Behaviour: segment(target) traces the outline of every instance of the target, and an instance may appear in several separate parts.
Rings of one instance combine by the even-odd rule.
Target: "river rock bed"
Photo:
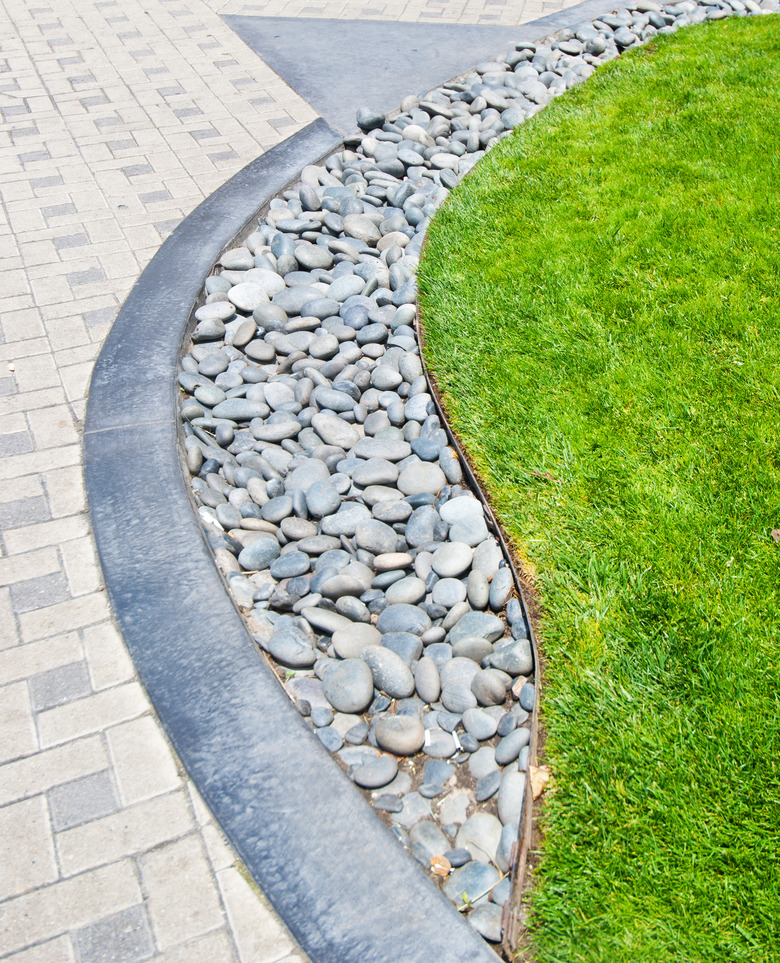
[[[234,598],[298,710],[400,839],[456,905],[470,901],[469,921],[489,941],[500,942],[502,909],[511,889],[507,873],[523,807],[536,691],[530,629],[510,568],[480,501],[464,482],[463,469],[423,372],[416,330],[416,268],[429,220],[454,186],[493,144],[563,91],[587,78],[599,64],[656,35],[706,20],[778,10],[776,0],[685,1],[675,4],[640,3],[537,43],[524,43],[421,97],[408,97],[390,119],[367,108],[357,112],[361,132],[274,201],[242,244],[224,253],[195,313],[196,325],[179,376],[185,455],[202,524]]]

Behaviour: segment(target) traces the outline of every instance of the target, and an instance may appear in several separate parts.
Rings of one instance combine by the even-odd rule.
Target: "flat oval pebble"
[[[501,620],[496,616],[488,613],[476,612],[467,612],[449,632],[449,641],[453,644],[459,640],[468,636],[480,637],[492,642],[500,638],[504,630],[504,626]]]
[[[429,463],[422,462],[404,468],[398,476],[398,488],[404,495],[413,495],[421,493],[437,494],[446,485],[446,478],[440,467]]]
[[[307,668],[313,665],[318,657],[318,653],[303,633],[293,627],[289,627],[276,632],[271,636],[267,643],[268,650],[279,663],[292,668]]]
[[[353,779],[357,785],[367,789],[377,789],[387,786],[395,777],[398,771],[397,761],[392,756],[386,755],[381,755],[374,761],[354,768],[351,773]],[[397,812],[401,808],[399,804]]]
[[[484,905],[479,905],[468,917],[468,921],[473,928],[488,941],[495,943],[500,943],[502,938],[502,919],[503,913],[500,905],[492,902]],[[495,888],[502,885],[503,881]]]
[[[496,648],[490,658],[491,667],[507,672],[510,676],[529,675],[533,670],[533,656],[530,641],[526,639],[522,639],[508,645]]]
[[[235,315],[235,307],[230,301],[219,301],[206,304],[196,310],[195,315],[196,320],[209,322],[216,321],[226,321]]]
[[[496,816],[486,812],[477,812],[468,818],[463,824],[456,837],[456,845],[468,849],[475,860],[484,860],[489,863],[494,860],[501,836],[502,824]]]
[[[450,863],[453,868],[458,868],[464,865],[472,859],[471,853],[467,849],[461,848],[449,848],[443,855]]]
[[[442,578],[456,578],[462,576],[470,567],[474,552],[472,548],[464,543],[450,542],[434,552],[432,562],[433,571]],[[481,634],[476,631],[467,634]]]
[[[317,433],[325,444],[335,446],[347,450],[357,443],[360,437],[358,431],[352,426],[336,415],[325,412],[319,412],[312,417],[312,427]]]
[[[363,486],[386,485],[395,484],[399,476],[399,470],[393,462],[383,458],[371,458],[357,466],[353,472],[352,477],[355,484]]]
[[[477,570],[472,570],[468,576],[466,588],[469,601],[472,607],[477,610],[485,609],[488,604],[490,590],[488,580],[484,572]]]
[[[406,604],[393,604],[386,607],[379,616],[376,627],[383,634],[393,632],[408,632],[420,636],[431,627],[431,618],[417,606]]]
[[[337,630],[351,627],[353,623],[337,613],[327,610],[311,606],[303,608],[301,613],[307,620],[312,627],[332,635]]]
[[[466,587],[462,580],[454,578],[446,578],[440,578],[433,587],[432,594],[432,600],[435,604],[439,604],[449,609],[456,604],[465,600],[466,596]]]
[[[472,679],[480,671],[479,666],[469,659],[459,658],[453,658],[446,663],[440,670],[441,680],[444,687],[461,684],[470,687]]]
[[[511,826],[516,829],[519,824],[522,812],[526,780],[525,774],[513,769],[508,769],[503,772],[498,797],[498,810],[501,823],[506,826]]]
[[[406,603],[411,604],[416,604],[424,599],[426,593],[425,582],[414,576],[409,576],[394,583],[387,589],[385,594],[388,604]]]
[[[404,661],[394,652],[381,646],[369,646],[362,651],[361,658],[369,668],[373,677],[375,687],[384,692],[392,698],[406,698],[414,693],[414,679],[411,671]]]
[[[491,746],[483,746],[470,756],[468,762],[468,767],[471,774],[475,779],[480,779],[487,775],[498,768],[495,757],[495,749]]]
[[[472,708],[466,710],[463,714],[463,724],[467,732],[474,736],[479,741],[483,741],[490,738],[496,734],[498,724],[495,719],[479,708]]]
[[[484,802],[493,797],[499,789],[501,784],[501,770],[496,769],[481,779],[477,781],[475,788],[475,798],[477,802]]]
[[[310,560],[308,555],[299,551],[292,551],[280,556],[271,562],[270,567],[270,571],[272,576],[277,579],[292,578],[302,575],[309,571],[310,565]]]
[[[462,905],[465,897],[466,901],[478,906],[488,903],[489,889],[499,881],[500,877],[498,870],[487,862],[473,859],[453,872],[445,881],[442,887],[444,894],[456,907]]]
[[[477,707],[477,700],[468,685],[464,684],[452,684],[454,685],[443,686],[440,698],[442,703],[448,711],[455,713],[461,714],[469,708]]]
[[[359,713],[367,708],[373,697],[373,682],[371,672],[367,665],[361,659],[346,659],[333,665],[322,680],[323,692],[330,703],[338,712]]]
[[[495,706],[502,705],[506,699],[506,687],[500,672],[494,669],[485,669],[476,673],[471,682],[471,689],[481,706]]]
[[[377,555],[374,560],[374,567],[377,572],[381,572],[405,569],[412,565],[413,561],[412,556],[407,553],[394,552]]]
[[[421,699],[430,704],[438,700],[441,689],[438,667],[432,658],[424,656],[413,667],[413,673],[417,692]]]
[[[378,745],[382,748],[397,755],[409,756],[419,751],[423,744],[425,731],[422,723],[419,719],[409,716],[384,716],[376,723],[375,734]]]
[[[247,312],[251,312],[269,300],[267,293],[260,287],[250,282],[245,282],[232,287],[228,293],[228,297],[233,304],[240,310]]]
[[[348,627],[339,629],[333,633],[332,640],[335,651],[341,659],[358,659],[366,647],[379,645],[382,638],[381,634],[373,625],[361,623],[352,623]]]
[[[331,752],[336,752],[340,750],[343,745],[343,739],[336,729],[331,726],[316,729],[316,734],[324,746]]]
[[[521,749],[530,743],[530,731],[526,728],[517,728],[504,737],[496,747],[495,754],[496,762],[500,765],[505,765],[517,759]]]
[[[370,520],[357,524],[355,532],[355,541],[357,546],[376,555],[394,551],[398,538],[397,533],[390,526],[376,520]]]
[[[494,576],[490,584],[490,589],[489,602],[491,609],[495,612],[501,611],[506,605],[513,587],[513,580],[511,572],[508,568],[502,568]]]
[[[443,856],[450,847],[450,843],[436,823],[430,820],[421,820],[412,827],[409,832],[410,842],[421,844],[431,856]]]
[[[449,732],[439,729],[430,729],[426,731],[423,748],[424,753],[434,759],[447,759],[453,756],[457,750],[457,746],[453,735]]]
[[[260,571],[268,568],[271,562],[279,556],[281,549],[277,540],[271,536],[256,538],[240,552],[238,559],[240,566],[246,571]]]

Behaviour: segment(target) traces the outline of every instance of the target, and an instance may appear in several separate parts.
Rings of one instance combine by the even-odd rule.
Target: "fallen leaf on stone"
[[[771,535],[775,543],[776,543],[780,542],[780,529],[774,529],[776,530],[772,530]]]
[[[548,781],[550,780],[551,774],[548,768],[543,766],[541,767],[529,766],[529,772],[530,782],[533,799],[538,799],[544,790]]]
[[[431,866],[431,870],[435,875],[442,876],[448,876],[451,871],[451,863],[443,856],[432,856],[430,862]]]

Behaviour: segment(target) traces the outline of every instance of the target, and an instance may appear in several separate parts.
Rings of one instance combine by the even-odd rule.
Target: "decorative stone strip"
[[[362,135],[328,156],[324,167],[303,166],[335,148],[340,138],[321,121],[258,160],[198,209],[161,248],[121,312],[95,370],[85,440],[86,475],[95,532],[111,600],[144,683],[180,755],[242,858],[313,960],[487,960],[496,958],[424,876],[362,799],[359,784],[424,869],[445,879],[444,892],[458,906],[465,890],[472,925],[495,943],[501,938],[501,904],[508,904],[511,851],[522,813],[531,814],[524,772],[533,758],[528,714],[536,705],[531,631],[489,513],[462,481],[462,468],[423,375],[414,331],[416,263],[429,219],[457,181],[497,139],[622,50],[690,22],[778,9],[775,0],[701,4],[689,1],[660,7],[650,2],[558,34],[550,43],[527,43],[423,98],[408,98],[392,120],[361,110]],[[171,372],[187,317],[216,254],[239,232],[247,208],[271,202],[257,229],[223,255],[196,313],[195,346],[181,366],[186,457],[206,534],[254,637],[275,661],[265,663],[224,590],[177,475]],[[304,168],[299,182],[279,195],[291,171]],[[323,748],[338,754],[348,779]]]
[[[524,804],[537,690],[531,628],[508,556],[499,546],[478,489],[463,486],[463,469],[422,368],[416,331],[416,269],[429,220],[457,182],[497,140],[622,51],[684,25],[749,10],[742,2],[661,5],[643,0],[634,7],[558,33],[548,43],[526,43],[419,98],[408,96],[392,118],[365,108],[358,111],[359,135],[275,199],[242,244],[223,253],[196,312],[193,344],[179,375],[187,463],[204,528],[238,607],[299,712],[404,845],[486,940],[499,943]]]

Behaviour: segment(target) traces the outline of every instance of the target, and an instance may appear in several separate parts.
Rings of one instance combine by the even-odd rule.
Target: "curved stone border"
[[[180,342],[203,279],[219,253],[256,209],[285,186],[293,174],[337,147],[342,139],[322,121],[318,121],[248,166],[195,210],[164,244],[144,273],[120,312],[96,366],[91,387],[85,437],[85,474],[95,536],[111,602],[140,676],[176,750],[232,844],[311,959],[323,963],[427,963],[432,959],[468,963],[496,961],[495,955],[426,878],[304,724],[256,648],[219,575],[184,486],[178,455],[174,375]],[[288,754],[284,746],[290,731],[296,732],[296,752]]]

